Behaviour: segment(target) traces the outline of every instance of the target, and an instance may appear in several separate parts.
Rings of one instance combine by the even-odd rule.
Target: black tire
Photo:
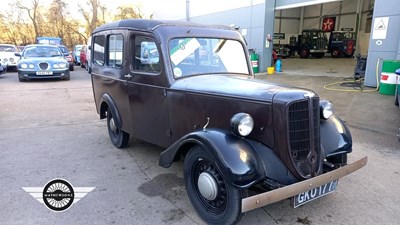
[[[309,50],[306,48],[301,48],[299,52],[300,59],[301,58],[308,58],[310,54]]]
[[[111,110],[108,110],[107,113],[107,126],[109,135],[112,143],[115,147],[119,148],[123,148],[127,146],[129,139],[129,134],[123,131],[119,128],[118,129],[115,125],[111,125],[114,123],[113,120],[113,115]]]
[[[68,80],[66,81],[70,80],[70,75],[67,76],[62,79],[64,80]]]
[[[349,55],[347,54],[344,54],[345,59],[346,58],[350,58],[354,56],[354,52]]]
[[[69,67],[69,69],[70,71],[74,71],[74,65],[73,65]]]
[[[20,77],[17,78],[19,78],[19,82],[26,82],[27,80],[28,79],[24,79]]]
[[[221,175],[220,171],[215,164],[215,158],[208,152],[199,146],[196,146],[189,150],[184,162],[184,179],[188,196],[193,206],[200,217],[208,224],[234,224],[238,222],[244,214],[241,211],[241,201],[243,197],[247,196],[247,190],[242,190],[235,187],[226,182]],[[213,178],[217,187],[216,196],[212,199],[205,198],[200,192],[198,182],[200,175],[204,173]]]
[[[339,58],[341,55],[341,51],[338,49],[333,49],[331,53],[331,56],[334,58]]]
[[[396,89],[395,94],[395,100],[394,104],[397,106],[399,106],[399,96],[398,98],[399,94],[398,91],[399,87],[396,87],[395,91]]]

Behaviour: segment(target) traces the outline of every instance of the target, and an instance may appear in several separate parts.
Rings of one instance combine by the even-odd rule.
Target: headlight
[[[332,103],[326,100],[321,100],[320,103],[320,112],[321,118],[325,119],[326,120],[330,118],[333,114],[334,113],[334,109]]]
[[[30,63],[29,68],[33,69],[35,67],[33,66],[35,65],[31,64]]]
[[[62,68],[66,68],[67,64],[62,63],[58,65],[60,66],[58,67]]]
[[[239,135],[241,136],[245,136],[249,135],[252,131],[254,126],[254,122],[252,117],[249,114],[245,113],[237,113],[231,118],[230,125],[234,133]]]
[[[20,65],[22,69],[24,69],[28,68],[28,65],[25,63],[23,63]]]
[[[54,64],[53,67],[57,69],[58,67],[59,69],[59,65],[58,64]]]

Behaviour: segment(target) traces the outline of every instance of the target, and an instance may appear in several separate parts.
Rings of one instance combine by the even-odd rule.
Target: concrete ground
[[[186,194],[182,175],[183,163],[178,163],[167,169],[158,166],[158,156],[163,149],[144,142],[132,139],[128,148],[122,150],[114,148],[109,140],[105,121],[99,119],[95,109],[89,74],[76,66],[69,81],[46,81],[19,83],[15,72],[0,75],[0,224],[186,224],[204,224],[194,211]],[[353,153],[348,156],[350,162],[367,155],[370,161],[365,168],[340,180],[338,190],[334,193],[316,200],[296,209],[291,208],[288,199],[247,213],[238,224],[352,224],[356,225],[377,224],[398,224],[400,220],[400,166],[400,143],[396,137],[400,120],[400,110],[393,105],[393,97],[380,95],[376,92],[342,92],[325,90],[323,86],[329,83],[341,81],[345,78],[351,76],[353,66],[351,59],[340,59],[302,60],[294,58],[284,60],[282,73],[272,75],[258,74],[256,78],[315,90],[322,98],[330,100],[334,103],[338,115],[347,122],[353,134],[354,146]],[[64,178],[77,187],[95,187],[95,189],[65,212],[59,213],[50,211],[20,187],[42,187],[50,180],[55,178]],[[321,72],[306,72],[318,70],[314,68],[320,68]]]

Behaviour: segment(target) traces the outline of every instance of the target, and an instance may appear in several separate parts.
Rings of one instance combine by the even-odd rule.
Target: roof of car
[[[40,47],[38,46],[43,47],[53,47],[57,48],[60,47],[56,45],[42,44],[30,44],[32,45],[28,45],[24,48],[31,47]]]
[[[94,33],[105,30],[120,28],[151,31],[157,28],[157,27],[164,26],[182,26],[199,27],[203,27],[223,29],[231,29],[230,27],[222,25],[206,25],[189,22],[183,21],[163,21],[159,20],[141,19],[125,19],[127,20],[122,20],[109,23],[102,25],[96,28],[93,32]]]
[[[12,46],[16,47],[16,45],[10,44],[0,44],[2,46]]]

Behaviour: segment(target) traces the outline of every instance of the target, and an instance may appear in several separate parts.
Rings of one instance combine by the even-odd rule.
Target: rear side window
[[[103,36],[96,36],[94,39],[94,44],[93,63],[97,65],[104,65],[105,53],[105,37]]]
[[[108,56],[107,61],[108,59],[108,65],[112,67],[120,67],[122,66],[123,58],[123,36],[119,34],[115,35],[110,35],[108,39]]]
[[[152,38],[141,36],[136,36],[134,39],[134,47],[133,52],[134,50],[134,56],[132,65],[134,70],[137,71],[151,73],[159,73],[161,70],[159,51],[155,42]]]

